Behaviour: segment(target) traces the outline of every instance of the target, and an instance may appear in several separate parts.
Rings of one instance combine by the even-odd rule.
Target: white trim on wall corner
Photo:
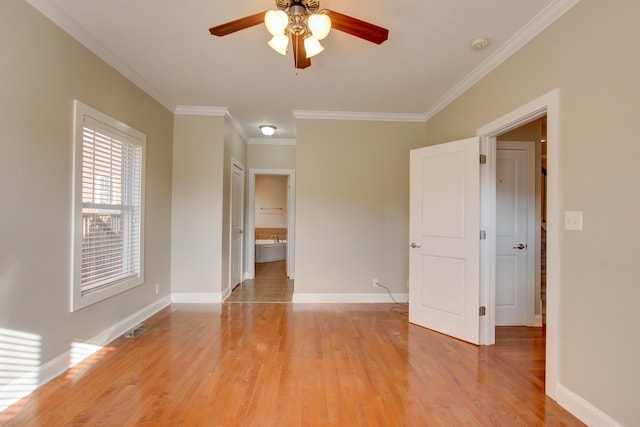
[[[558,385],[557,389],[558,399],[558,403],[583,422],[589,426],[610,427],[623,427],[623,425],[609,416],[593,405],[569,389],[562,385]]]
[[[229,115],[228,108],[224,107],[197,106],[192,106],[178,105],[173,112],[177,115],[190,115],[213,116],[225,116]]]
[[[210,116],[214,116],[218,117],[223,116],[227,119],[234,129],[245,143],[247,143],[248,139],[241,126],[230,113],[227,107],[197,106],[179,105],[175,107],[173,113],[176,115],[187,115]]]
[[[112,326],[89,340],[74,342],[72,348],[8,384],[0,387],[0,396],[10,396],[9,400],[4,398],[0,404],[0,412],[63,373],[92,355],[129,330],[137,326],[145,320],[171,304],[170,296],[165,296]]]
[[[292,302],[295,303],[392,303],[394,302],[387,293],[363,293],[359,294],[351,293],[296,293],[294,292]],[[407,303],[409,295],[405,292],[400,294],[392,294],[396,302],[403,303]]]
[[[358,112],[336,111],[324,111],[302,110],[293,110],[292,113],[296,119],[346,120],[379,121],[402,122],[426,122],[426,118],[424,114],[416,113],[395,113],[373,112]]]
[[[223,301],[221,293],[172,293],[171,296],[171,302],[174,303],[220,303]]]
[[[247,141],[249,145],[283,145],[292,146],[296,145],[296,139],[274,138],[251,138]]]
[[[228,110],[225,115],[225,116],[228,120],[234,129],[245,143],[247,143],[248,139],[242,127],[241,126],[231,114]]]

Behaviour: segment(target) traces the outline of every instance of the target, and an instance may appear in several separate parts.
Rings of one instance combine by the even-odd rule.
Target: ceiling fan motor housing
[[[289,10],[289,18],[290,24],[287,29],[289,31],[294,34],[303,34],[307,32],[306,19],[307,15],[303,7],[298,5],[293,5]]]
[[[279,10],[287,11],[294,6],[299,6],[303,8],[307,14],[312,14],[317,13],[320,7],[320,4],[318,0],[276,0],[276,5]]]

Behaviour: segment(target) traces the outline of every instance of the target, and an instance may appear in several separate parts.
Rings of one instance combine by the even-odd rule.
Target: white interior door
[[[231,180],[231,197],[230,204],[231,208],[230,217],[230,241],[231,255],[230,264],[229,287],[231,291],[237,284],[242,283],[243,247],[243,214],[244,192],[244,166],[240,163],[236,161],[232,161]]]
[[[413,150],[410,155],[410,291],[409,322],[476,344],[479,344],[479,258],[480,254],[479,233],[480,211],[479,152],[479,138],[472,138]]]
[[[526,325],[533,325],[535,282],[535,183],[533,179],[535,166],[534,149],[531,142],[507,142],[499,141],[497,145],[496,160],[496,280],[495,317],[497,326]]]

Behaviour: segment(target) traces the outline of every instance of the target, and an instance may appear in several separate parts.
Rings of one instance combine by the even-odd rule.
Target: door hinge
[[[480,230],[480,240],[486,240],[486,231],[484,230]]]
[[[480,154],[480,164],[486,164],[487,162],[487,156],[484,154]]]
[[[479,316],[485,316],[486,314],[486,307],[484,306],[480,306],[479,309]]]

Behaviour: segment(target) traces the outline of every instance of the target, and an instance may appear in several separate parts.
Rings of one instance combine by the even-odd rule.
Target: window
[[[74,106],[74,181],[73,204],[73,251],[72,312],[144,283],[143,242],[144,172],[146,135],[76,100]]]

